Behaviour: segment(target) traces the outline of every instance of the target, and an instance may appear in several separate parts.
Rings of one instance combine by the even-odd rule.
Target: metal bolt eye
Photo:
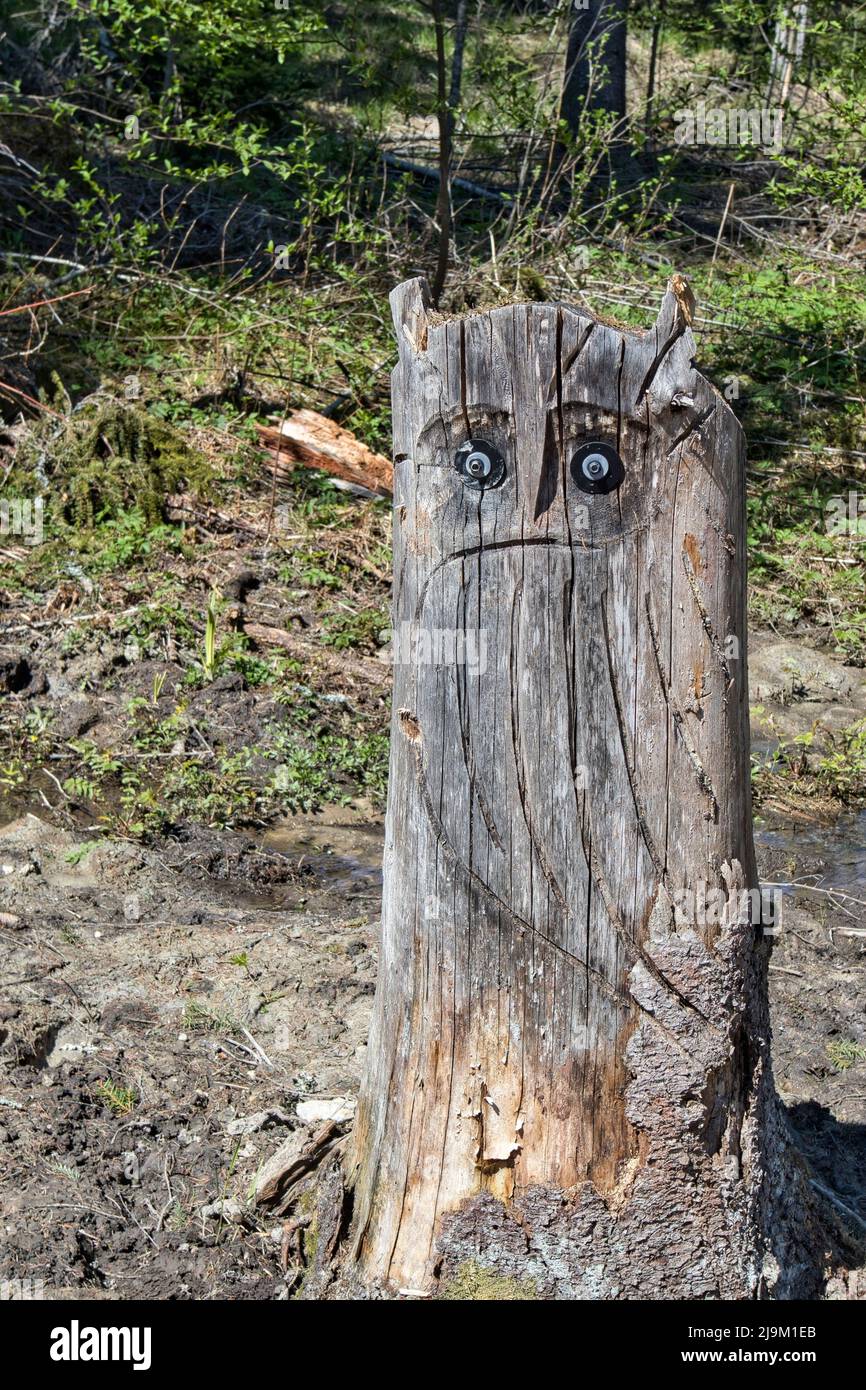
[[[593,453],[584,458],[581,465],[582,472],[586,478],[593,482],[597,482],[607,475],[610,466],[604,456],[598,453]]]
[[[492,461],[487,454],[479,451],[475,451],[466,458],[465,465],[466,473],[477,479],[484,479],[489,476],[492,466]]]
[[[585,444],[578,449],[571,461],[571,470],[573,479],[579,489],[585,493],[593,495],[603,495],[611,492],[620,486],[625,476],[625,472],[621,459],[613,447],[601,441],[593,441]]]
[[[499,486],[505,476],[505,463],[499,451],[490,443],[482,439],[469,439],[457,451],[455,458],[455,468],[462,477],[465,486],[474,490],[485,490]]]

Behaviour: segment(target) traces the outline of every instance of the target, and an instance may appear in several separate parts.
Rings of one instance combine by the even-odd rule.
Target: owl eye
[[[457,451],[455,458],[455,468],[462,478],[465,486],[477,490],[494,488],[500,485],[505,476],[505,465],[501,454],[493,445],[482,439],[469,439]]]
[[[581,491],[594,495],[610,493],[620,486],[625,476],[624,466],[617,452],[609,445],[600,441],[593,441],[585,444],[576,452],[571,461],[571,471],[574,482]]]

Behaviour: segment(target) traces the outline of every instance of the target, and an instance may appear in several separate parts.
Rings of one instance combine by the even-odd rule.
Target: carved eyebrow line
[[[471,417],[481,415],[496,417],[500,419],[510,417],[511,412],[505,407],[482,403],[475,403],[465,406],[459,404],[443,409],[425,423],[418,435],[415,444],[416,449],[435,428],[446,429],[456,423],[464,421],[467,414]],[[566,417],[577,411],[594,410],[593,402],[564,398],[558,408],[556,401],[550,401],[543,408],[545,416],[556,413],[559,407]],[[632,425],[645,431],[648,427],[642,417],[636,416],[630,420]]]
[[[547,407],[547,415],[556,414],[559,408],[566,418],[578,411],[584,412],[588,410],[596,415],[599,409],[590,401],[563,398],[559,406],[556,401],[551,401]],[[630,414],[624,410],[622,418],[628,421],[632,428],[647,434],[651,431],[642,415]]]
[[[416,444],[421,443],[432,430],[438,427],[447,427],[470,416],[486,415],[500,418],[511,414],[508,410],[500,406],[480,402],[465,405],[458,404],[440,411],[424,424],[416,440]]]

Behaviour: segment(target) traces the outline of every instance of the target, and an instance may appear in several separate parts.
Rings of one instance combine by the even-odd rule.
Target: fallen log
[[[287,652],[292,659],[300,661],[309,669],[314,663],[338,676],[349,680],[353,675],[369,688],[389,685],[390,671],[381,659],[340,652],[304,639],[285,630],[251,621],[242,620],[241,631],[260,648],[278,647]]]
[[[304,409],[295,412],[278,426],[258,425],[259,437],[269,456],[277,481],[287,481],[298,465],[323,471],[342,481],[390,498],[393,492],[393,465],[389,459],[370,450],[348,430],[315,411]]]

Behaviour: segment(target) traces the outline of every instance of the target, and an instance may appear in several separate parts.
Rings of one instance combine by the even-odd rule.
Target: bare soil
[[[4,897],[4,981],[0,1028],[3,1069],[0,1110],[2,1229],[1,1279],[43,1280],[47,1296],[208,1299],[285,1297],[297,1280],[281,1222],[256,1205],[252,1193],[263,1162],[302,1121],[298,1113],[350,1115],[358,1082],[373,989],[378,868],[327,852],[347,836],[346,824],[286,827],[280,834],[286,853],[231,832],[193,834],[156,852],[126,843],[101,844],[76,865],[68,857],[78,837],[27,814],[0,831]],[[379,835],[365,826],[356,840],[373,844]]]
[[[102,843],[74,863],[81,836],[28,813],[0,830],[0,868],[4,889],[4,991],[0,1015],[3,1238],[0,1279],[42,1280],[48,1297],[266,1299],[290,1297],[303,1282],[303,1238],[255,1197],[256,1177],[291,1132],[314,1133],[329,1116],[347,1128],[359,1082],[374,984],[382,826],[364,813],[333,810],[325,816],[299,818],[256,838],[233,832],[193,831],[154,850],[119,841]],[[861,985],[864,941],[835,910],[829,917],[799,894],[786,899],[771,970],[776,1074],[794,1136],[858,1264],[866,1222],[866,1064],[835,1069],[827,1046],[844,1039],[866,1044]],[[790,872],[790,848],[779,832],[764,847],[765,877]],[[851,1296],[856,1278],[829,1286],[829,1296]]]

